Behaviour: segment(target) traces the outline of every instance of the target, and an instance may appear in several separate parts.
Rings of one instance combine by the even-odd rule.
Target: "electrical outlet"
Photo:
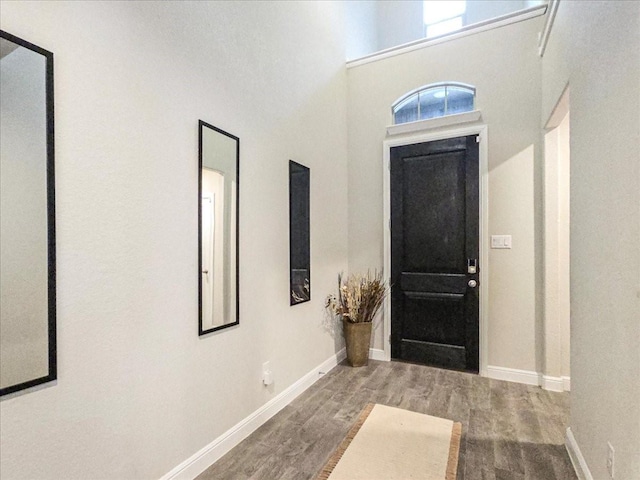
[[[270,369],[270,362],[268,361],[263,363],[263,367],[262,380],[264,385],[267,386],[271,385],[273,382],[273,374],[271,370]]]
[[[615,458],[615,451],[611,443],[607,442],[608,449],[607,460],[607,468],[609,475],[611,479],[614,479],[615,469],[614,470],[615,464],[614,462]]]

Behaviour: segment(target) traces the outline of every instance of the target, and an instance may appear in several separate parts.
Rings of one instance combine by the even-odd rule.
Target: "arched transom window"
[[[448,82],[427,85],[406,94],[392,104],[393,124],[399,124],[466,112],[474,110],[475,96],[476,90],[473,86],[461,83]]]

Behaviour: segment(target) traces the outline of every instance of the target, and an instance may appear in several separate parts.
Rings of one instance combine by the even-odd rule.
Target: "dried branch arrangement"
[[[372,275],[369,270],[366,275],[355,274],[349,275],[345,280],[342,274],[338,274],[338,296],[331,294],[327,297],[325,307],[329,309],[335,314],[352,323],[371,322],[380,308],[385,298],[389,294],[389,289],[382,277],[382,272],[375,271]]]

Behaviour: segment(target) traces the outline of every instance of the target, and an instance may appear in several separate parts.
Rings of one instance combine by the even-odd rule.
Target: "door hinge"
[[[481,142],[481,138],[478,134],[478,136],[476,136],[476,143],[480,143]]]
[[[390,160],[388,160],[387,167],[388,165],[388,169],[390,172]]]
[[[390,231],[391,229],[391,219],[389,219],[388,223],[388,227]]]
[[[389,335],[388,338],[388,343],[391,344],[391,335]]]

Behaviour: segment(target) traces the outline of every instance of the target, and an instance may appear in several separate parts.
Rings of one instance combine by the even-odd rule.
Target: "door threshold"
[[[452,371],[461,373],[465,373],[474,375],[479,376],[479,372],[474,370],[457,369],[453,368],[425,364],[413,361],[399,359],[397,358],[391,358],[390,361],[396,363],[400,363],[414,365],[441,370]]]

